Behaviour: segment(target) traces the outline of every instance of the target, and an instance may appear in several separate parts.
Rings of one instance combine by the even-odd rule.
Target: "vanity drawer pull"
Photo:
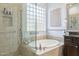
[[[72,47],[78,48],[78,46],[71,45],[74,46]]]
[[[78,46],[73,46],[76,48],[78,48]]]

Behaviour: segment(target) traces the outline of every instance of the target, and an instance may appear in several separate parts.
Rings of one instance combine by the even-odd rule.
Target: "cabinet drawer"
[[[64,45],[69,46],[71,46],[72,42],[71,43],[71,39],[65,39],[64,41]]]
[[[72,38],[67,36],[64,36],[64,41],[71,41]]]

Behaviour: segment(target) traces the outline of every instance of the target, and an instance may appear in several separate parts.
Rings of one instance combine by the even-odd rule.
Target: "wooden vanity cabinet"
[[[71,36],[64,36],[64,46],[63,55],[66,56],[79,56],[79,37]]]
[[[66,56],[79,56],[79,13],[78,8],[79,10],[79,4],[75,3],[70,3],[66,5],[67,11],[66,9],[67,13],[67,28],[65,32],[64,39],[64,44],[63,55]],[[75,12],[75,10],[76,10],[76,11]],[[72,11],[73,11],[73,12],[72,13]]]

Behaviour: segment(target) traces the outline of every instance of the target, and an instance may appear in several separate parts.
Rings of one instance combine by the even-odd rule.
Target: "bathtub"
[[[30,43],[29,44],[30,47],[37,50],[41,50],[47,48],[53,48],[51,47],[55,46],[59,44],[59,41],[50,39],[46,40],[48,39],[43,39],[41,40],[33,41]]]
[[[33,41],[27,45],[31,46],[30,47],[31,49],[32,47],[32,49],[36,55],[40,55],[45,53],[46,52],[51,51],[51,50],[56,48],[59,47],[60,43],[58,40],[48,39],[40,39],[42,40]]]

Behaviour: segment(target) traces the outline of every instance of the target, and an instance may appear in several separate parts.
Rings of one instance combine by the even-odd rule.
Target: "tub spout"
[[[39,50],[42,50],[41,44],[40,43]]]

